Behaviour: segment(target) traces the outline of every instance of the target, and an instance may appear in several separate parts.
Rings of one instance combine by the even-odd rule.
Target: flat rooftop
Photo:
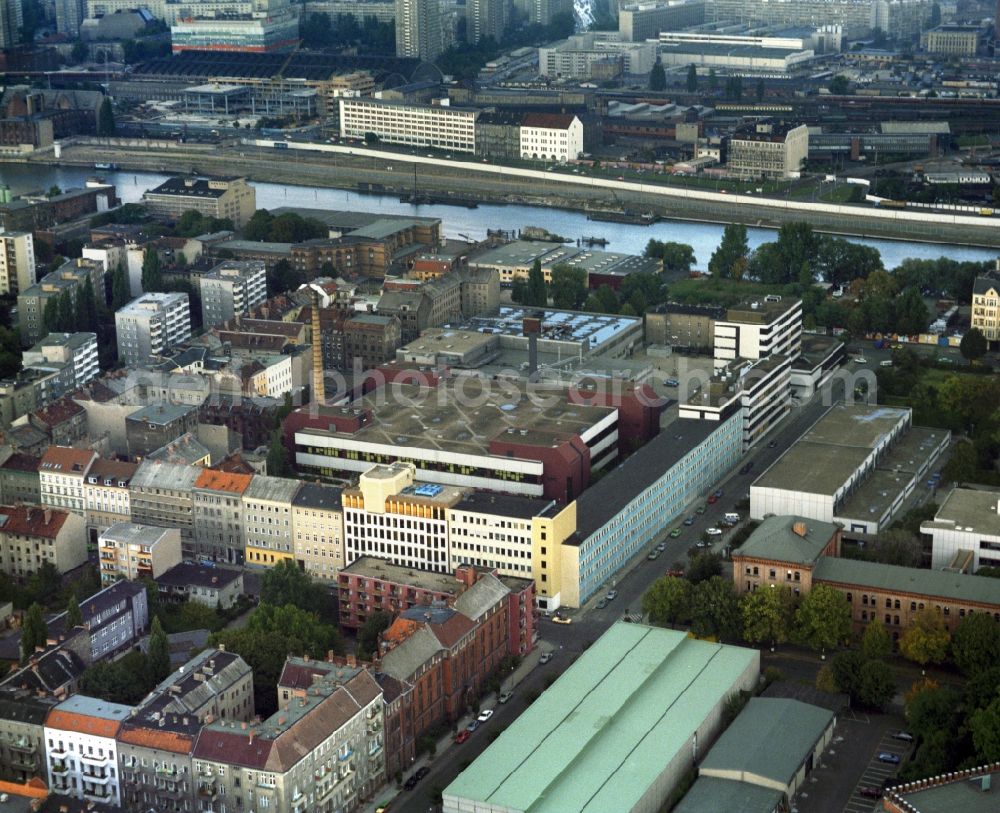
[[[386,560],[367,556],[363,556],[341,570],[340,573],[361,576],[365,578],[383,580],[389,582],[408,585],[424,590],[457,595],[463,585],[451,574],[446,574],[395,565]]]
[[[170,529],[166,528],[127,522],[120,522],[112,525],[100,535],[100,542],[111,541],[126,545],[143,545],[154,546],[162,540]]]
[[[834,495],[850,478],[883,437],[890,432],[901,422],[908,420],[909,410],[873,405],[853,404],[835,406],[826,413],[787,451],[753,483],[753,487],[777,489]]]
[[[515,518],[516,519],[529,520],[537,516],[552,516],[562,509],[555,501],[546,499],[481,491],[469,493],[452,507],[453,510]]]
[[[933,520],[922,523],[921,529],[939,529],[958,530],[963,529],[990,536],[1000,536],[1000,491],[955,487],[947,496],[939,508]]]
[[[535,442],[541,445],[555,445],[568,435],[583,433],[612,412],[612,408],[567,403],[565,388],[535,388],[536,397],[529,397],[526,386],[508,382],[504,388],[471,376],[441,382],[437,388],[423,388],[416,384],[398,384],[377,390],[365,396],[359,407],[372,410],[373,420],[349,437],[369,443],[423,448],[441,452],[481,455],[488,454],[491,441],[510,431],[516,433],[518,442]],[[309,434],[348,435],[311,428]]]
[[[1000,805],[1000,772],[975,771],[974,776],[958,778],[928,787],[909,790],[897,787],[887,797],[891,799],[901,799],[908,804],[907,810],[917,813],[984,813],[995,813]]]
[[[745,782],[700,775],[676,807],[672,808],[674,813],[743,813],[764,813],[779,809],[785,795],[783,791],[764,787]]]
[[[725,317],[719,321],[752,324],[768,324],[801,304],[801,299],[785,296],[776,301],[767,299],[763,294],[762,296],[750,299],[727,309]]]
[[[570,311],[542,310],[542,340],[557,340],[588,344],[589,348],[596,348],[627,331],[641,328],[642,321],[641,317],[633,317],[583,313]],[[523,337],[523,319],[533,313],[536,309],[504,306],[497,315],[475,317],[459,327],[465,330],[508,336]]]
[[[691,737],[747,672],[759,666],[759,654],[752,650],[691,639],[683,632],[620,622],[611,627],[472,763],[444,791],[445,797],[484,802],[493,807],[535,813],[600,813],[633,809],[652,787],[666,766],[679,752],[690,749]]]

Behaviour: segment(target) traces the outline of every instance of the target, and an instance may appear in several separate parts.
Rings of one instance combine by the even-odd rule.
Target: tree
[[[81,677],[80,689],[83,693],[112,702],[132,705],[138,703],[154,685],[148,682],[148,657],[140,651],[132,651],[117,661],[102,661],[87,669]]]
[[[997,654],[1000,650],[1000,625],[987,613],[975,613],[966,616],[959,621],[951,640],[952,653],[955,664],[968,677],[997,666]]]
[[[131,298],[130,288],[128,279],[125,268],[119,263],[115,268],[112,275],[111,306],[112,310],[116,311],[128,303]]]
[[[675,242],[659,243],[662,248],[659,255],[662,259],[664,271],[677,273],[688,274],[696,259],[693,247],[687,244]]]
[[[968,360],[974,362],[981,358],[987,352],[988,346],[984,334],[977,328],[972,328],[964,334],[960,343],[960,352],[963,357]]]
[[[141,273],[141,284],[143,292],[161,292],[163,287],[162,275],[159,254],[154,246],[148,246],[145,251],[143,261]]]
[[[710,68],[709,73],[709,86],[710,90],[714,93],[717,89],[718,82],[717,78],[717,74],[715,68]]]
[[[743,595],[740,601],[743,635],[748,642],[757,644],[767,642],[773,645],[787,641],[790,633],[794,610],[793,597],[790,589],[784,586],[776,587],[772,586],[758,589]]]
[[[268,451],[266,461],[267,473],[272,476],[281,477],[291,476],[294,472],[290,463],[287,449],[283,442],[281,429],[276,429],[272,432],[272,436]]]
[[[942,469],[942,475],[945,480],[959,484],[976,481],[979,468],[978,457],[974,444],[968,441],[959,441],[954,447],[950,458]]]
[[[630,304],[637,315],[643,313],[650,307],[656,305],[666,300],[666,288],[661,275],[649,273],[635,273],[627,276],[623,281],[619,290],[619,294],[625,304]],[[620,312],[624,313],[624,304]]]
[[[923,547],[918,537],[914,534],[906,530],[894,528],[881,532],[868,548],[868,558],[879,563],[910,567],[920,567],[923,562]]]
[[[925,667],[929,663],[941,663],[947,655],[950,637],[941,609],[929,607],[917,612],[913,617],[909,628],[904,632],[899,641],[900,652],[908,659]]]
[[[82,625],[84,620],[75,594],[71,594],[68,601],[66,610],[65,629],[69,630]]]
[[[697,91],[698,87],[698,76],[696,67],[694,63],[689,65],[686,80],[686,88],[688,93],[693,93]]]
[[[59,296],[51,296],[47,298],[43,311],[42,318],[42,324],[46,331],[50,333],[58,331],[59,325]]]
[[[881,621],[877,618],[869,622],[863,633],[861,643],[861,650],[865,658],[877,660],[890,658],[893,648],[893,643],[890,635]]]
[[[75,309],[74,300],[69,290],[65,290],[58,298],[58,310],[57,329],[62,332],[70,332],[74,330],[75,316]]]
[[[651,91],[658,92],[665,90],[666,86],[666,79],[665,70],[658,56],[650,73],[649,80],[649,87]]]
[[[915,287],[907,287],[896,300],[895,306],[896,314],[896,331],[901,334],[914,335],[924,332],[930,320],[930,316],[927,307],[919,290]]]
[[[846,76],[839,74],[831,78],[828,87],[830,94],[840,96],[847,95],[849,88],[849,82]]]
[[[270,237],[270,231],[274,218],[268,210],[260,209],[255,211],[244,227],[243,232],[245,239],[255,241],[269,241]],[[325,17],[327,15],[317,15]]]
[[[815,650],[831,649],[839,645],[851,635],[851,619],[850,606],[843,594],[826,584],[814,585],[802,601],[795,615],[795,631],[797,639],[803,644]]]
[[[21,630],[21,662],[25,663],[38,647],[45,647],[48,636],[48,628],[43,616],[41,605],[36,602],[29,607],[24,617]]]
[[[691,558],[685,577],[691,584],[696,585],[711,578],[722,575],[722,561],[720,556],[709,551],[699,552]]]
[[[700,637],[731,638],[739,634],[741,620],[739,602],[734,590],[732,581],[719,576],[715,576],[699,583],[693,588],[690,611],[692,632]]]
[[[367,617],[364,624],[358,634],[357,655],[363,660],[370,661],[373,655],[378,652],[379,635],[391,625],[393,617],[390,613],[383,611],[376,611]]]
[[[587,299],[587,271],[561,263],[554,266],[551,271],[551,290],[554,307],[569,310],[579,310]]]
[[[540,260],[536,259],[529,271],[525,305],[536,307],[546,307],[548,303],[547,289],[546,284],[542,270]]]
[[[689,617],[693,585],[686,579],[667,576],[656,580],[642,597],[642,610],[652,623],[660,625],[669,625],[685,623]]]
[[[74,328],[79,329],[93,329],[97,322],[97,305],[91,277],[87,275],[77,294],[74,304]]]
[[[589,296],[585,305],[585,309],[590,312],[607,313],[617,313],[619,309],[619,304],[617,296],[614,291],[609,285],[603,284],[594,293]]]
[[[116,123],[110,98],[105,97],[102,101],[98,111],[97,124],[97,135],[103,137],[110,137],[116,135]]]
[[[836,690],[848,695],[852,700],[856,700],[859,694],[861,670],[866,660],[863,654],[855,650],[848,650],[836,653],[831,660],[830,665],[831,674]]]
[[[364,141],[367,146],[373,146],[378,145],[380,141],[380,137],[374,132],[370,131],[365,133],[364,137]]]
[[[978,760],[982,761],[993,762],[1000,760],[1000,697],[996,697],[986,708],[980,709],[973,713],[969,719],[969,725]]]
[[[867,278],[874,270],[884,270],[880,252],[875,248],[851,242],[843,238],[823,236],[816,257],[816,265],[825,281],[835,285],[843,285],[853,280]]]
[[[162,681],[171,673],[169,643],[166,634],[158,617],[154,617],[152,622],[149,643],[147,667],[147,672],[150,684],[155,685]]]
[[[71,47],[70,58],[75,65],[81,63],[88,58],[89,50],[87,44],[82,41],[78,41]]]
[[[895,682],[892,670],[883,660],[868,660],[861,666],[858,684],[858,699],[864,706],[881,709],[891,700],[895,693]]]
[[[729,224],[725,227],[721,243],[713,253],[709,262],[709,271],[714,276],[722,278],[732,278],[739,262],[745,262],[749,251],[746,226],[740,224]]]
[[[335,618],[336,606],[325,587],[317,583],[291,559],[286,559],[265,572],[261,584],[261,602],[276,606],[293,605],[331,620]]]

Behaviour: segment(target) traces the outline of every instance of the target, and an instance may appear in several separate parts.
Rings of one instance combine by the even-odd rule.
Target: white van
[[[726,523],[733,525],[737,524],[740,520],[740,516],[738,513],[731,512],[724,514],[724,519]]]
[[[880,366],[883,367],[892,367],[893,365],[893,361],[891,360],[885,360],[880,362]]]

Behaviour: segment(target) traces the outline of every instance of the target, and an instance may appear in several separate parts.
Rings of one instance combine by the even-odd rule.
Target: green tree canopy
[[[372,657],[378,650],[379,635],[391,625],[393,617],[390,613],[383,611],[376,611],[367,617],[358,635],[357,644],[357,656],[363,660],[370,661]]]
[[[714,576],[693,586],[691,602],[691,630],[700,637],[714,637],[720,639],[731,639],[739,634],[741,623],[739,601],[734,591],[732,581],[720,576]]]
[[[656,580],[644,594],[642,600],[642,610],[652,623],[661,625],[685,624],[689,617],[693,585],[686,579],[666,576]]]
[[[102,101],[98,111],[97,126],[97,135],[103,137],[108,137],[116,135],[116,123],[110,99],[105,97]]]
[[[820,584],[814,586],[803,599],[795,615],[796,638],[803,644],[815,650],[824,650],[836,647],[849,638],[851,631],[851,619],[850,606],[843,594],[828,585]]]
[[[951,640],[952,651],[955,664],[968,677],[1000,665],[1000,625],[987,613],[977,613],[966,616],[959,621]]]
[[[698,551],[690,560],[685,576],[687,580],[696,585],[711,578],[722,574],[722,561],[720,556],[710,551]]]
[[[971,328],[963,335],[960,345],[960,352],[963,357],[970,361],[977,361],[986,353],[988,348],[987,341],[983,333],[977,328]]]
[[[554,266],[551,270],[551,290],[554,307],[569,310],[579,310],[584,304],[588,296],[587,281],[587,272],[583,269],[561,263]]]
[[[534,307],[546,307],[548,303],[548,297],[547,288],[542,269],[540,260],[536,259],[529,271],[527,285],[525,304]]]
[[[946,658],[950,641],[950,636],[941,610],[935,607],[929,607],[917,612],[913,617],[910,625],[899,640],[900,652],[908,659],[923,666],[929,663],[940,663]]]
[[[66,610],[65,629],[69,630],[83,624],[84,619],[75,594],[71,593],[67,605]]]
[[[689,65],[686,78],[686,88],[689,93],[693,93],[697,91],[698,87],[698,75],[696,66],[693,63]]]
[[[881,709],[891,700],[895,693],[895,682],[892,670],[883,660],[867,660],[861,667],[859,676],[858,699],[864,706]]]
[[[650,90],[657,92],[663,91],[666,87],[666,77],[665,70],[659,58],[658,57],[650,73],[649,80],[649,86]]]
[[[141,278],[141,283],[143,292],[163,292],[163,281],[161,268],[161,264],[158,252],[154,246],[148,246],[145,251],[142,265]]]
[[[150,684],[157,685],[171,673],[169,644],[166,633],[158,617],[154,617],[152,622],[147,660],[147,671]]]
[[[846,76],[839,74],[832,77],[828,85],[828,89],[832,95],[842,96],[847,94],[849,89],[849,81]]]
[[[882,622],[876,618],[869,622],[864,631],[861,642],[861,651],[867,659],[879,660],[888,658],[892,655],[893,647],[892,638]]]
[[[130,288],[127,276],[126,271],[122,264],[118,264],[115,268],[112,275],[112,290],[111,294],[112,298],[111,306],[112,310],[116,311],[128,303],[131,299]]]
[[[794,600],[790,588],[783,586],[777,587],[771,586],[758,589],[744,594],[740,601],[743,635],[744,639],[754,644],[767,643],[777,644],[786,642],[790,635],[794,613]]]
[[[992,763],[1000,761],[1000,695],[987,706],[974,712],[969,719],[969,723],[978,761]]]
[[[711,256],[709,263],[709,271],[714,276],[724,278],[740,278],[746,263],[749,250],[747,239],[747,228],[741,224],[730,224],[725,227],[721,243]]]
[[[320,618],[334,620],[336,616],[336,603],[326,588],[315,581],[291,559],[285,559],[264,573],[261,584],[261,602],[276,606],[294,605],[308,612],[316,613]]]
[[[48,637],[48,629],[43,614],[41,605],[36,602],[29,607],[24,617],[21,629],[21,662],[25,663],[38,647],[44,647]]]

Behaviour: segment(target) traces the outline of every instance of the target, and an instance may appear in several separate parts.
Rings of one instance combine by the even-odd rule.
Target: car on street
[[[709,504],[713,504],[717,502],[718,501],[718,497],[717,497],[713,494],[707,498],[707,503]]]
[[[722,530],[716,527],[709,527],[705,532],[708,536],[715,537],[719,537],[723,535]]]
[[[669,534],[670,538],[676,538],[680,537],[682,533],[682,528],[678,527],[672,530]]]
[[[647,555],[647,559],[651,561],[658,559],[660,555],[660,552],[654,549]]]
[[[502,691],[498,698],[498,702],[502,704],[506,704],[512,698],[513,694],[511,691]]]
[[[462,731],[455,735],[454,740],[453,740],[455,744],[461,744],[465,742],[470,738],[471,734],[468,730]]]
[[[665,575],[669,577],[678,578],[682,578],[684,575],[684,569],[681,567],[675,567],[667,570]]]
[[[713,496],[717,499],[721,499],[724,493],[722,489],[719,489],[714,492]]]
[[[693,525],[696,520],[695,516],[689,516],[683,521],[683,525],[688,526],[689,526]]]
[[[413,790],[419,781],[414,774],[408,778],[403,785],[405,791]]]
[[[673,378],[669,378],[664,382],[666,386],[671,387],[675,387],[679,386],[679,381]]]
[[[545,652],[540,656],[539,663],[542,665],[546,664],[550,662],[552,658],[552,652]]]
[[[493,716],[494,712],[492,709],[485,709],[480,712],[477,719],[480,723],[484,723],[488,721]]]
[[[701,505],[696,509],[696,514],[701,515],[705,513],[707,509],[707,505]]]
[[[660,553],[661,553],[665,552],[666,548],[666,544],[662,541],[656,545],[655,550]]]
[[[881,798],[882,794],[881,788],[873,786],[867,786],[863,785],[858,787],[857,791],[859,795],[863,797],[876,799]]]
[[[895,739],[908,742],[912,742],[914,740],[914,736],[910,733],[906,731],[895,731],[891,736]]]
[[[705,540],[699,540],[696,544],[696,548],[707,548],[711,547],[711,543]]]
[[[865,357],[859,356],[853,359],[854,362],[858,364],[867,364],[867,360]]]
[[[423,766],[417,770],[414,775],[418,780],[422,780],[424,778],[431,772],[428,766]]]
[[[606,599],[602,597],[598,602],[595,609],[603,609],[607,607],[608,603]]]
[[[553,623],[564,625],[569,625],[573,622],[569,617],[558,614],[555,614],[552,619]]]
[[[472,720],[467,726],[467,731],[471,733],[477,730],[481,723],[477,720]]]
[[[749,461],[743,465],[740,470],[740,475],[745,475],[749,473],[752,469],[754,465],[754,461]]]
[[[954,360],[949,357],[943,356],[938,358],[938,363],[947,364],[952,364]]]
[[[900,756],[890,752],[880,752],[877,757],[878,761],[890,764],[899,764],[901,760]]]
[[[767,447],[771,449],[776,448],[778,444],[777,441],[771,440],[773,441],[768,442]]]
[[[618,591],[614,589],[609,591],[606,595],[606,600],[610,602],[617,598]]]

